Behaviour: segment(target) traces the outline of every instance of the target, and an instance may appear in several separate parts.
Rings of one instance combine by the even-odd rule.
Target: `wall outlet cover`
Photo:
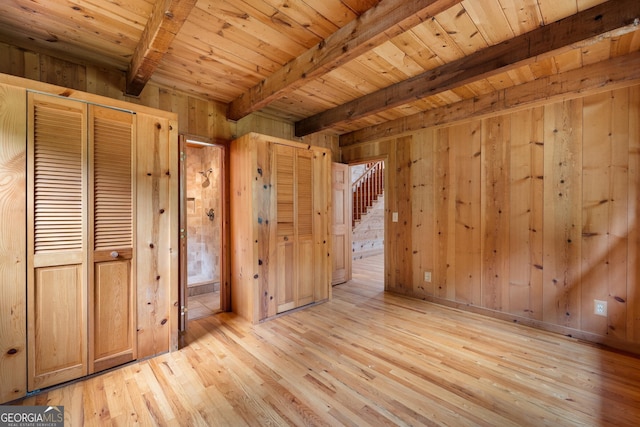
[[[603,316],[607,317],[607,301],[598,300],[594,300],[594,314],[596,315]]]

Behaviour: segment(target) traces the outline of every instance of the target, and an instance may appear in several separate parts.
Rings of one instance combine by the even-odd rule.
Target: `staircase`
[[[373,205],[384,192],[384,160],[372,163],[367,163],[364,171],[360,177],[353,182],[352,187],[353,202],[352,225],[354,227]]]

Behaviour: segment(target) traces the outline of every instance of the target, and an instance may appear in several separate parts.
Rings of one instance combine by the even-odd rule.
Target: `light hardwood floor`
[[[333,288],[334,300],[285,315],[253,327],[230,313],[191,321],[184,349],[124,367],[90,379],[54,389],[22,401],[29,405],[64,405],[68,426],[91,425],[177,425],[192,426],[337,425],[360,426],[402,425],[565,426],[635,426],[640,425],[640,359],[553,334],[382,292],[382,281],[373,274],[382,272],[382,258],[376,257],[354,263],[353,281]]]
[[[215,291],[187,297],[188,299],[188,310],[189,320],[201,319],[199,318],[210,316],[216,313],[220,310],[220,291]]]

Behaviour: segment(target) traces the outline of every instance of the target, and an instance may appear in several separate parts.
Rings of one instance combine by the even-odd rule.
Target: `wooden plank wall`
[[[177,161],[178,151],[170,146],[170,142],[178,140],[175,129],[176,124],[169,120],[138,113],[137,124],[136,207],[136,234],[137,258],[136,262],[137,306],[138,358],[144,358],[164,352],[168,349],[178,350],[178,332],[177,315],[178,297],[176,284],[178,279],[177,265],[178,215],[173,206],[177,206]]]
[[[26,179],[26,90],[17,88],[0,87],[0,129],[6,130],[0,133],[0,219],[0,296],[0,376],[2,383],[0,390],[0,402],[10,401],[23,396],[26,392],[26,323],[26,246],[25,232],[26,224]]]
[[[254,243],[257,238],[252,229],[246,228],[243,233],[238,233],[230,243],[232,256],[231,263],[231,274],[235,279],[234,285],[231,289],[232,310],[243,317],[253,319],[255,304],[253,300],[253,295],[250,291],[251,285],[250,271],[246,273],[240,266],[249,265],[253,263]],[[253,198],[249,196],[253,188],[250,173],[243,174],[236,172],[231,175],[230,192],[230,228],[234,228],[236,223],[252,223],[254,209]],[[236,170],[249,171],[256,162],[245,137],[233,143],[230,153],[230,162]],[[237,202],[242,199],[242,204]],[[260,209],[265,209],[262,205]]]
[[[640,244],[637,221],[640,209],[640,85],[576,99],[417,132],[407,136],[343,147],[342,156],[347,163],[382,157],[387,161],[386,204],[386,289],[434,301],[634,350],[640,349]],[[608,302],[607,317],[594,315],[594,298]],[[424,282],[424,271],[432,272],[432,282]],[[398,212],[398,223],[391,222],[392,212]]]

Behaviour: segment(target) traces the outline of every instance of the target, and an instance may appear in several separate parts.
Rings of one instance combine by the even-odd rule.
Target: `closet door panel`
[[[306,305],[314,302],[315,278],[314,280],[314,261],[313,250],[314,246],[312,237],[302,237],[298,239],[298,248],[297,252],[298,256],[297,275],[297,298],[296,307]]]
[[[82,308],[86,297],[82,264],[36,268],[35,279],[33,284],[34,308],[31,319],[33,326],[33,335],[29,338],[36,343],[29,355],[32,360],[31,384],[30,389],[37,389],[53,385],[86,375],[86,321]]]
[[[293,241],[295,235],[294,226],[295,211],[294,182],[294,169],[295,149],[291,147],[279,145],[275,145],[274,152],[275,153],[276,187],[277,233],[278,237],[286,237],[290,240]]]
[[[294,286],[296,280],[295,259],[294,242],[288,239],[278,239],[277,252],[277,265],[276,269],[277,285],[277,312],[280,313],[292,309],[296,307],[296,290]]]
[[[132,300],[131,261],[121,261],[101,262],[96,264],[95,268],[93,329],[94,333],[93,348],[93,371],[97,372],[135,359],[133,342],[135,335],[131,328],[133,308]]]
[[[313,195],[312,164],[312,152],[308,150],[297,149],[295,176],[296,180],[295,192],[296,196],[296,210],[297,278],[296,284],[297,290],[297,296],[296,307],[305,305],[314,302],[315,277],[314,272],[314,264],[313,217]]]
[[[307,150],[297,149],[295,173],[295,197],[296,229],[298,237],[310,238],[313,234],[313,191],[312,168],[312,152]]]
[[[77,378],[87,374],[87,303],[86,237],[87,233],[86,212],[83,200],[87,185],[86,152],[86,104],[32,93],[29,97],[28,167],[29,171],[28,198],[28,314],[29,391]]]
[[[295,148],[276,144],[274,148],[275,177],[276,181],[277,251],[276,261],[277,303],[277,313],[296,308],[296,274],[295,270],[296,266],[295,221],[295,175],[294,170]]]
[[[90,373],[106,369],[136,359],[135,328],[135,286],[132,273],[133,261],[134,230],[132,142],[134,133],[134,116],[130,113],[97,106],[90,106],[90,141],[91,189],[90,193],[92,252],[91,257],[92,285],[90,289],[90,329],[92,333],[90,343]]]

